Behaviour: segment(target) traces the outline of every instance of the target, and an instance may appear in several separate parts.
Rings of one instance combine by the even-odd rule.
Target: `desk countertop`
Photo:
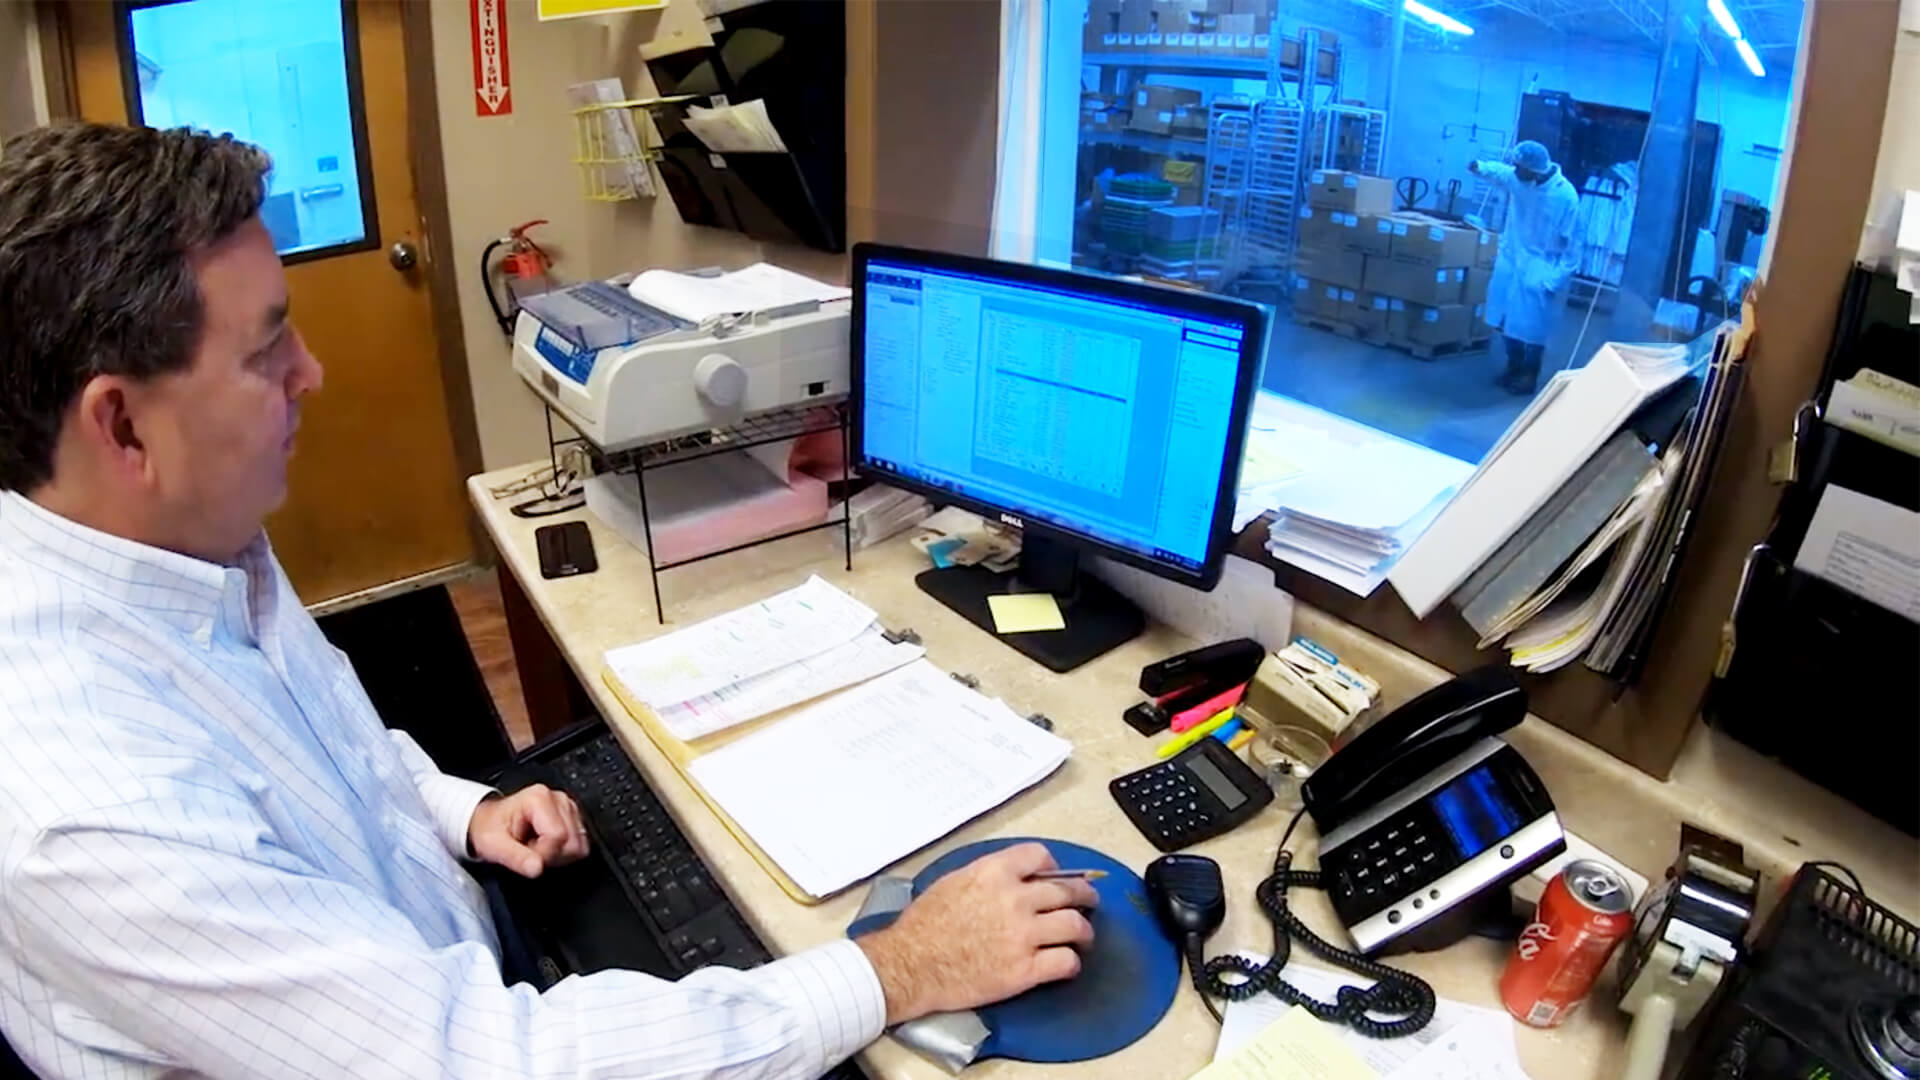
[[[583,510],[567,516],[590,524],[601,567],[593,574],[550,581],[540,577],[532,531],[564,518],[516,519],[487,490],[528,471],[519,467],[472,478],[468,491],[501,555],[602,713],[760,936],[776,954],[791,953],[841,937],[865,891],[859,887],[812,908],[789,899],[650,743],[602,681],[603,652],[740,606],[819,574],[875,609],[888,626],[918,630],[933,661],[947,670],[967,672],[1021,713],[1044,712],[1075,750],[1059,773],[929,849],[905,859],[890,872],[911,874],[951,846],[993,836],[1038,835],[1087,843],[1140,870],[1158,854],[1124,818],[1105,790],[1110,778],[1153,761],[1148,742],[1119,720],[1135,699],[1139,668],[1194,643],[1163,626],[1068,675],[1056,676],[1002,645],[918,590],[911,578],[926,562],[902,537],[855,554],[853,572],[845,571],[834,530],[790,539],[661,574],[668,626],[657,624],[645,556]],[[1920,874],[1912,841],[1724,739],[1692,745],[1673,781],[1656,781],[1533,717],[1511,737],[1546,781],[1568,826],[1654,880],[1671,860],[1682,817],[1740,838],[1770,875],[1789,870],[1804,858],[1838,858],[1854,864],[1876,896],[1920,897]],[[1112,1057],[1074,1065],[1036,1066],[995,1061],[968,1070],[969,1077],[1189,1077],[1210,1059],[1218,1028],[1185,983],[1168,1016],[1150,1035]],[[1522,1063],[1534,1077],[1573,1080],[1616,1076],[1621,1068],[1625,1023],[1602,991],[1569,1024],[1550,1032],[1515,1026]],[[1228,919],[1209,950],[1271,949],[1271,931],[1250,897],[1269,864],[1287,815],[1272,806],[1247,825],[1193,849],[1222,863],[1229,899]],[[1442,680],[1445,672],[1304,605],[1294,624],[1381,680],[1389,707]],[[1506,950],[1492,941],[1474,938],[1440,952],[1394,960],[1429,980],[1442,997],[1498,1008],[1496,983]],[[933,1080],[948,1075],[884,1037],[860,1056],[869,1073],[890,1080]],[[1319,932],[1339,941],[1339,926],[1322,893],[1298,890],[1294,902]]]

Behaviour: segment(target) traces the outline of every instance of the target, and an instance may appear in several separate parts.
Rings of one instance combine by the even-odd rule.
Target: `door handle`
[[[412,244],[404,240],[400,240],[393,243],[388,250],[388,261],[394,269],[404,272],[413,268],[418,262],[417,250]]]

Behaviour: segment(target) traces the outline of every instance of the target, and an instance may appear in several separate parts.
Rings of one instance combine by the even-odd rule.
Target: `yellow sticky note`
[[[988,600],[996,631],[1003,634],[1065,629],[1065,620],[1052,594],[1043,592],[993,595]]]
[[[1191,1080],[1379,1080],[1379,1074],[1364,1062],[1356,1052],[1342,1043],[1334,1032],[1298,1004],[1225,1059],[1216,1061],[1195,1075]]]

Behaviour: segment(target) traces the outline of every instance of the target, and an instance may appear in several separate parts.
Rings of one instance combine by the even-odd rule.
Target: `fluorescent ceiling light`
[[[1442,30],[1460,34],[1464,36],[1471,36],[1474,32],[1473,28],[1455,18],[1434,9],[1417,0],[1404,0],[1403,8],[1406,12]]]
[[[1721,29],[1728,37],[1737,41],[1742,39],[1742,34],[1740,29],[1723,0],[1707,0],[1707,6],[1710,13]]]
[[[1735,41],[1735,47],[1747,67],[1755,77],[1765,78],[1765,70],[1755,51],[1749,42],[1742,38]]]

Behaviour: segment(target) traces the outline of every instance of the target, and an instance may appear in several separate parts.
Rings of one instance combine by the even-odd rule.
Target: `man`
[[[1492,181],[1509,196],[1508,226],[1503,234],[1486,301],[1486,321],[1502,333],[1506,351],[1506,369],[1496,382],[1511,393],[1530,397],[1535,391],[1546,343],[1578,258],[1572,242],[1578,195],[1542,144],[1528,139],[1516,145],[1508,155],[1510,164],[1473,161],[1469,170]]]
[[[0,1030],[43,1077],[801,1077],[819,1074],[893,1024],[931,1012],[974,1007],[1077,972],[1094,894],[1086,883],[1030,880],[1052,863],[1037,844],[1011,850],[941,880],[884,932],[816,949],[748,972],[709,968],[676,984],[621,970],[567,980],[546,993],[502,983],[488,908],[458,859],[479,857],[530,876],[587,852],[578,809],[566,797],[537,786],[507,798],[440,773],[408,737],[385,731],[348,665],[299,606],[260,529],[282,497],[303,396],[320,388],[323,372],[289,321],[285,277],[259,214],[267,156],[247,144],[190,132],[82,125],[30,132],[0,151],[0,746]]]

